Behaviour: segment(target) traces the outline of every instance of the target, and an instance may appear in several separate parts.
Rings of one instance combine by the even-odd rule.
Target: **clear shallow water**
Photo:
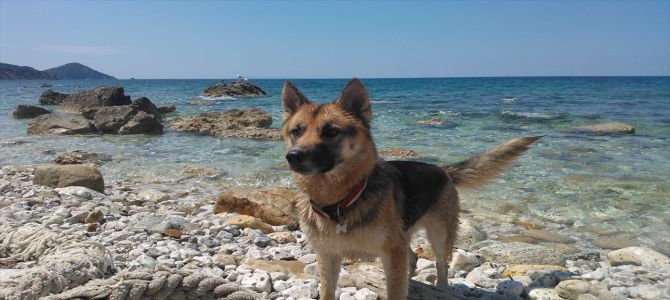
[[[364,79],[373,100],[373,133],[380,149],[400,148],[416,150],[420,156],[417,160],[435,163],[455,162],[510,138],[527,135],[546,135],[541,141],[492,184],[480,191],[463,193],[463,206],[487,228],[502,235],[523,233],[512,221],[518,220],[540,224],[547,229],[577,238],[579,247],[588,248],[591,240],[603,237],[623,237],[668,253],[670,246],[670,77],[548,77],[541,78]],[[176,182],[184,166],[193,165],[214,167],[224,171],[226,176],[211,180],[205,179],[192,183],[215,193],[227,188],[243,186],[248,187],[292,186],[283,162],[283,146],[281,142],[218,138],[168,131],[161,136],[26,136],[27,121],[12,119],[10,115],[17,104],[36,104],[44,83],[51,83],[56,92],[73,92],[103,84],[121,85],[131,97],[147,96],[156,104],[175,104],[179,115],[255,106],[272,113],[275,127],[280,126],[281,118],[279,93],[283,80],[253,80],[270,94],[265,98],[206,101],[198,97],[199,93],[217,80],[140,80],[80,81],[0,81],[0,166],[45,163],[53,160],[54,154],[77,149],[111,154],[114,160],[100,167],[107,180],[131,179],[152,183],[172,184]],[[293,80],[309,99],[320,102],[334,100],[348,80]],[[565,130],[578,125],[612,122],[625,122],[636,127],[635,135],[587,135],[570,133]],[[444,122],[439,126],[420,126],[416,121],[438,119]]]

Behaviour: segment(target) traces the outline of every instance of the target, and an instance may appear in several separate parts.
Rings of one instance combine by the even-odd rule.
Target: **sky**
[[[250,78],[449,77],[506,76],[589,76],[670,75],[670,0],[652,1],[392,1],[187,1],[30,1],[0,0],[0,62],[31,66],[41,70],[76,61],[118,78],[230,78],[242,73]]]

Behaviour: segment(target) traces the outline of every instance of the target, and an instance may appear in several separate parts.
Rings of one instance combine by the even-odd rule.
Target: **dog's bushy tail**
[[[524,153],[529,147],[533,143],[543,136],[536,136],[534,137],[522,137],[513,139],[469,158],[458,163],[442,167],[453,180],[455,185],[459,188],[477,188],[487,183],[498,175],[504,167],[511,163],[514,159]]]

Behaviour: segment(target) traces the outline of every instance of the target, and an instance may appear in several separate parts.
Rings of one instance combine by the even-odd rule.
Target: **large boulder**
[[[94,123],[100,132],[105,133],[117,133],[121,127],[125,125],[138,111],[129,105],[122,106],[100,107],[95,109],[93,116]],[[91,111],[87,111],[88,114]]]
[[[145,97],[140,97],[131,105],[124,105],[118,106],[100,107],[89,109],[83,112],[84,117],[93,120],[96,127],[103,133],[134,134],[140,134],[149,133],[158,134],[162,133],[163,126],[160,121],[160,114],[155,106],[150,100]]]
[[[128,105],[132,104],[130,97],[125,95],[123,87],[115,86],[99,86],[91,90],[87,90],[68,95],[59,105],[62,110],[74,112],[81,112],[91,108],[98,107]]]
[[[28,134],[61,134],[66,135],[96,133],[96,128],[90,122],[83,120],[79,120],[75,119],[71,120],[66,120],[58,116],[52,114],[48,114],[37,117],[30,122],[27,129]]]
[[[42,94],[39,99],[39,103],[43,105],[59,105],[68,95],[69,94],[60,93],[52,91],[54,90],[49,89]]]
[[[575,127],[568,130],[570,132],[580,133],[603,134],[631,134],[635,133],[635,128],[628,124],[617,122],[609,123],[591,125],[587,125]]]
[[[50,111],[45,109],[41,107],[30,105],[29,105],[22,104],[17,106],[16,110],[12,113],[13,117],[19,119],[30,118],[34,118],[38,116],[51,113]]]
[[[258,97],[267,95],[262,89],[257,86],[252,84],[245,80],[238,80],[232,82],[228,84],[223,81],[221,81],[209,87],[204,91],[202,92],[202,96],[209,97],[221,97],[225,96],[230,97]]]
[[[165,114],[170,113],[175,111],[176,109],[175,105],[171,104],[166,104],[168,105],[162,105],[157,107],[158,112],[161,114]]]
[[[96,168],[87,166],[77,165],[47,165],[35,167],[34,176],[33,183],[35,184],[53,187],[82,186],[100,192],[104,192],[104,181],[102,175]]]
[[[196,116],[188,118],[177,118],[169,125],[173,129],[179,131],[204,133],[210,135],[220,137],[253,138],[266,139],[281,139],[279,130],[269,127],[272,123],[272,118],[270,114],[257,108],[250,109],[233,109],[223,112],[206,112]]]
[[[118,134],[158,134],[162,133],[163,127],[158,118],[153,115],[147,113],[143,111],[139,111],[124,125],[119,129]]]

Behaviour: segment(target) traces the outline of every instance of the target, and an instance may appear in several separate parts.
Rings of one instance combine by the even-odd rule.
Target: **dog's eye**
[[[295,128],[291,130],[290,130],[289,134],[293,137],[296,137],[300,135],[300,130],[299,128]]]
[[[327,137],[334,137],[340,134],[340,130],[336,128],[330,127],[323,130],[323,135]]]

